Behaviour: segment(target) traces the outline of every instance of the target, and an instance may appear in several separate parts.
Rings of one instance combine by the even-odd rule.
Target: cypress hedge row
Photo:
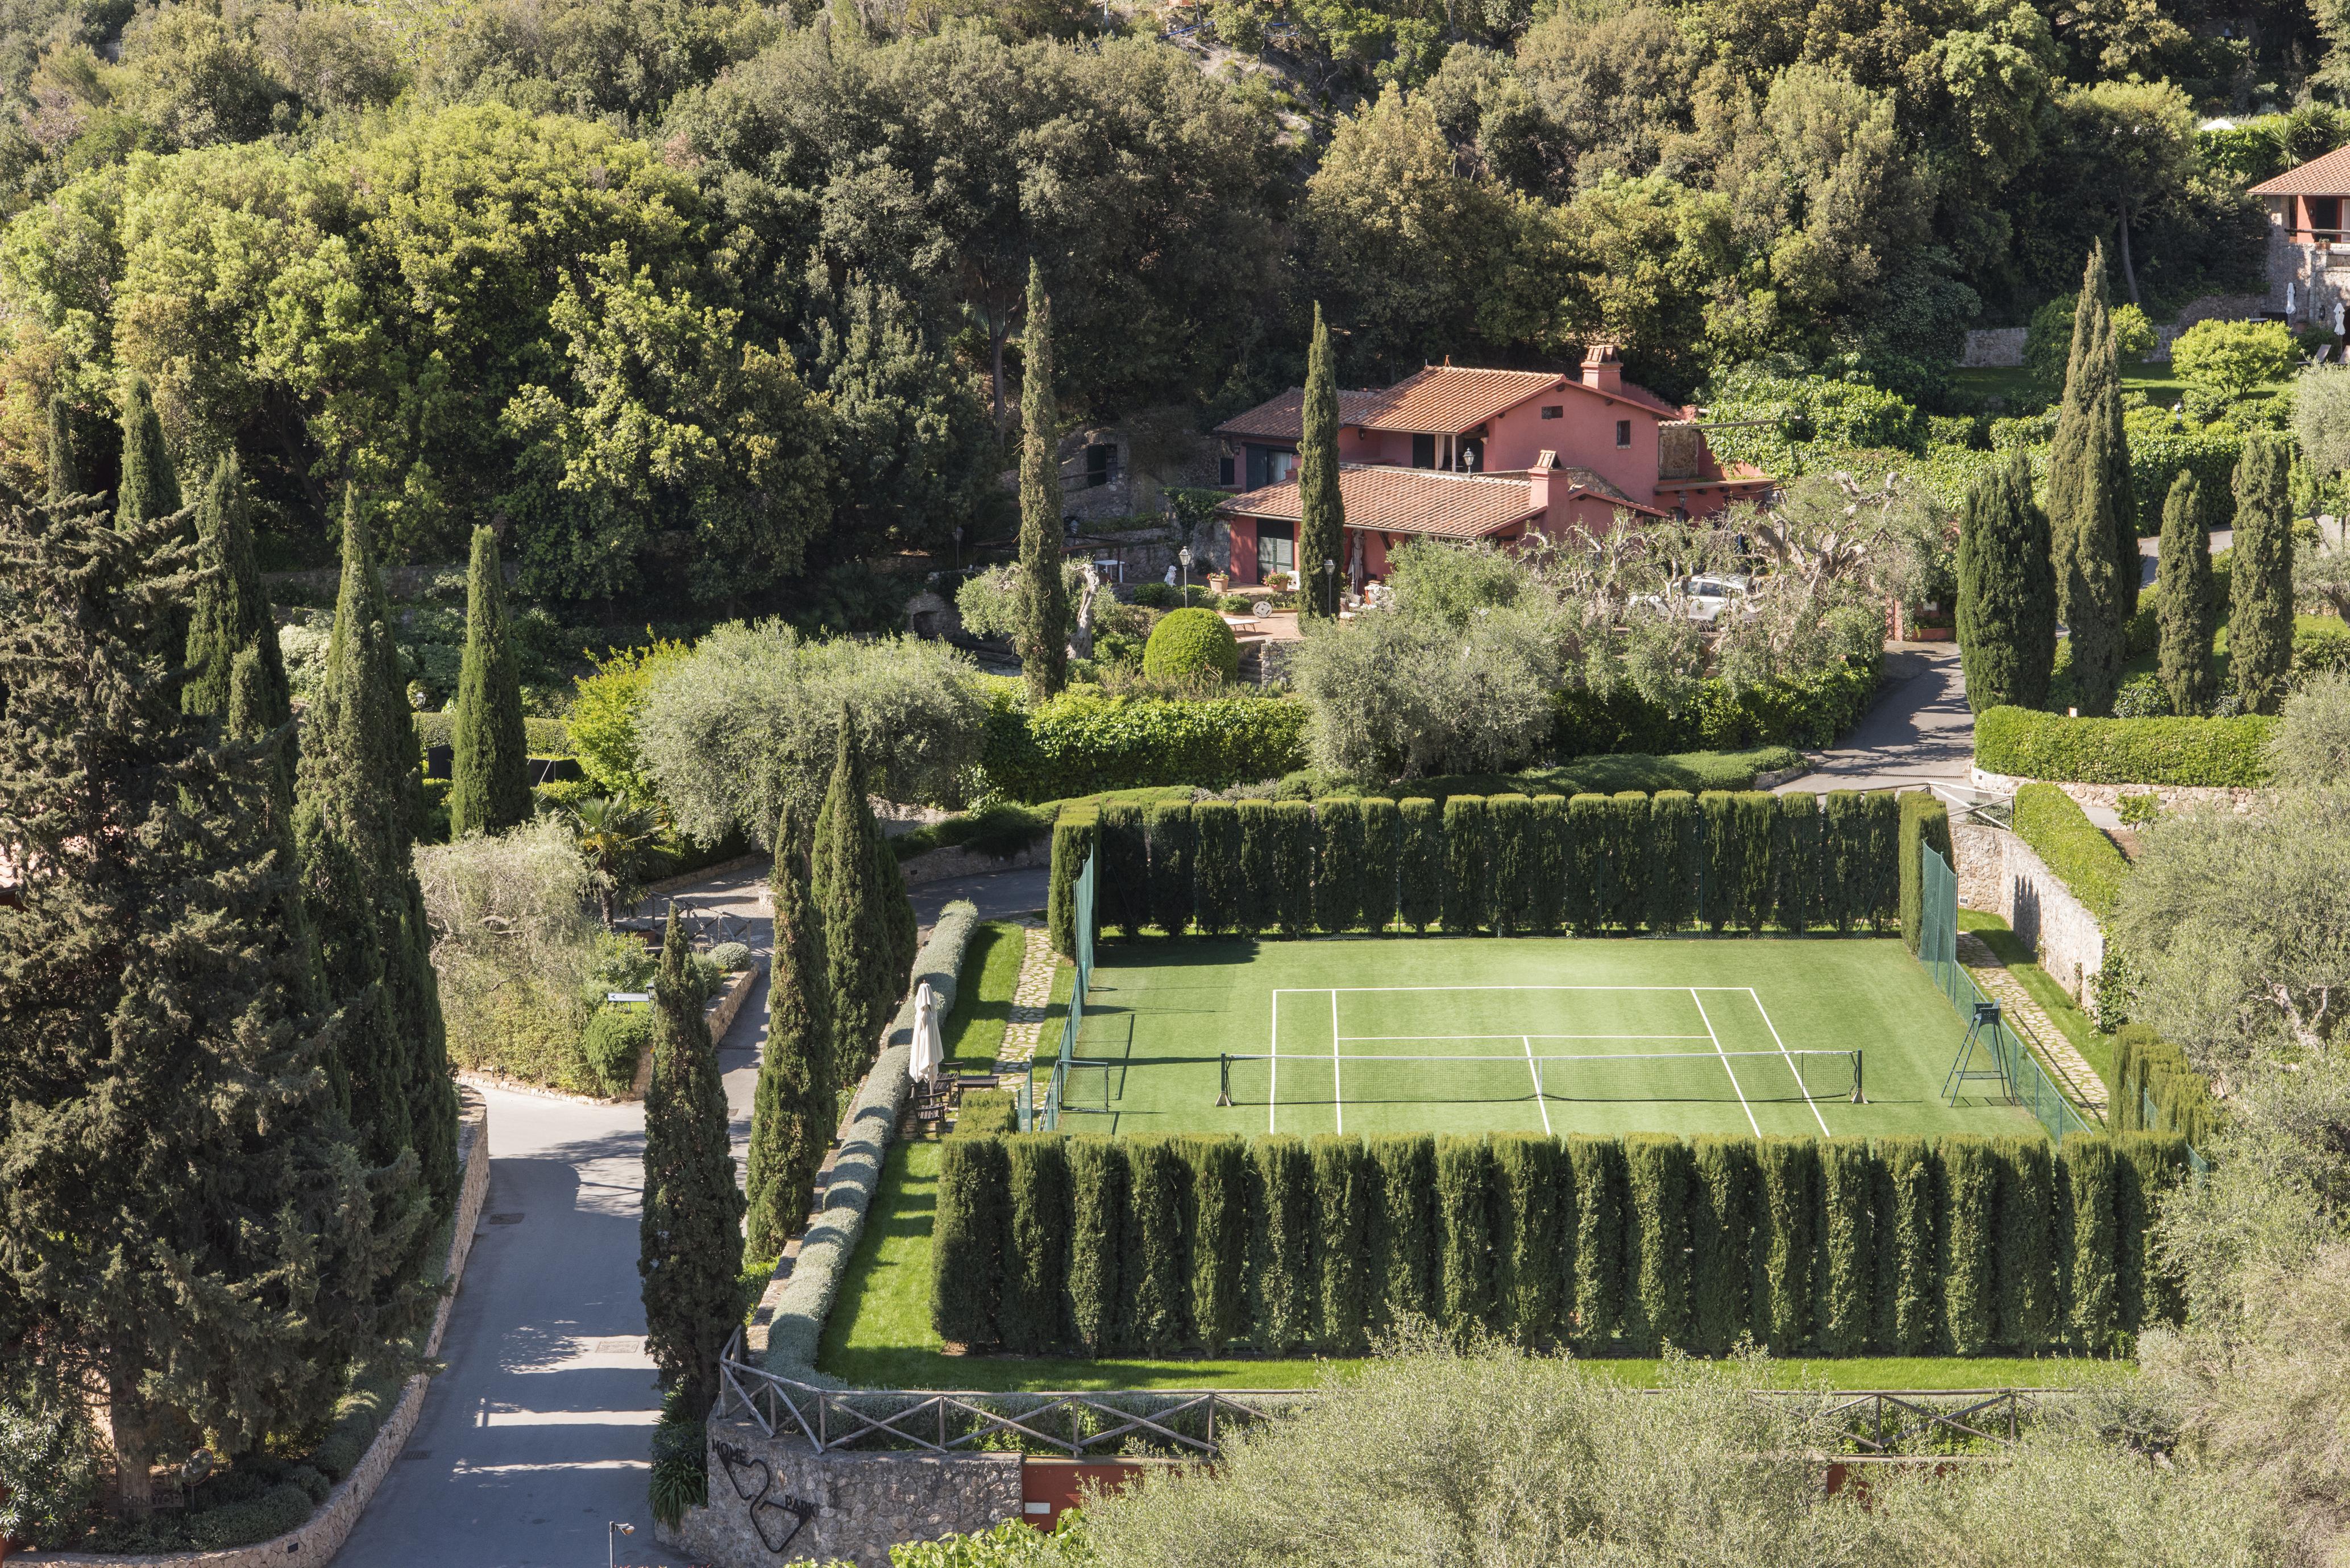
[[[1532,934],[1677,930],[1697,923],[1715,930],[1887,929],[1916,874],[1897,857],[1918,809],[1884,793],[1773,795],[1763,792],[1671,792],[1533,797],[1516,794],[1401,800],[1333,798],[1315,803],[1252,800],[1144,807],[1118,802],[1070,811],[1055,830],[1052,920],[1055,943],[1069,952],[1074,857],[1099,850],[1097,920],[1104,930],[1253,935],[1391,929]]]
[[[2207,1080],[2194,1069],[2179,1048],[2142,1023],[2126,1024],[2116,1035],[2115,1125],[2117,1130],[2177,1132],[2193,1145],[2207,1145],[2217,1111]]]
[[[1243,1345],[1268,1352],[1356,1355],[1399,1323],[1426,1319],[1458,1335],[1479,1330],[1587,1355],[1656,1355],[1667,1345],[1717,1356],[1750,1339],[1779,1355],[2116,1353],[2144,1327],[2178,1320],[2178,1287],[2152,1246],[2153,1207],[2187,1168],[2186,1140],[2174,1134],[2126,1133],[2054,1145],[2036,1137],[1849,1140],[1502,1136],[1122,1138],[1045,1134],[959,1137],[943,1141],[934,1242],[933,1324],[948,1341],[1023,1354],[1182,1355]]]

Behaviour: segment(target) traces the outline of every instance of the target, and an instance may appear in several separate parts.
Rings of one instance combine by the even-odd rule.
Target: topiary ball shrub
[[[618,1004],[600,1008],[590,1019],[581,1037],[581,1053],[599,1088],[608,1096],[617,1097],[633,1085],[640,1055],[651,1044],[652,1010],[643,1005]]]
[[[1182,608],[1167,613],[1152,630],[1143,654],[1143,673],[1150,678],[1179,679],[1211,673],[1225,680],[1237,676],[1239,657],[1237,641],[1229,627],[1215,612],[1203,608]]]
[[[750,950],[746,943],[733,941],[717,944],[711,950],[709,956],[721,971],[730,973],[741,971],[749,966]]]

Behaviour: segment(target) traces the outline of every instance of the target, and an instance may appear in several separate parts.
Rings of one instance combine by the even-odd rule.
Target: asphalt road
[[[420,1423],[338,1559],[340,1568],[415,1568],[423,1563],[484,1568],[588,1568],[603,1552],[609,1521],[635,1523],[618,1561],[671,1568],[685,1563],[653,1545],[646,1493],[649,1438],[660,1405],[658,1385],[644,1346],[638,1270],[643,1121],[640,1105],[593,1106],[487,1089],[492,1157],[489,1197],[442,1350],[446,1370],[432,1383]],[[645,905],[640,913],[663,913],[669,896],[704,918],[735,917],[754,950],[766,952],[771,930],[763,866],[726,873]],[[925,932],[948,900],[970,897],[990,919],[1042,908],[1047,874],[1035,868],[925,885],[911,890]],[[719,1044],[741,1173],[767,1011],[764,977]]]
[[[1936,784],[1964,788],[1971,776],[1973,716],[1966,701],[1958,652],[1952,644],[1929,644],[1887,653],[1885,682],[1877,701],[1835,747],[1822,755],[1812,772],[1780,787],[1780,793],[1823,793],[1834,790],[1914,787]]]

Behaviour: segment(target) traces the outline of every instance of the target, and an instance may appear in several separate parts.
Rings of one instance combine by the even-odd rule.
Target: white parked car
[[[1661,608],[1677,602],[1690,619],[1706,627],[1715,625],[1723,612],[1734,604],[1742,605],[1751,588],[1751,577],[1734,574],[1704,574],[1678,580],[1674,596],[1646,596],[1635,601]]]

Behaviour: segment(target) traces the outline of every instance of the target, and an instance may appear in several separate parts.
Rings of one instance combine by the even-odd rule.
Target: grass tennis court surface
[[[1292,941],[1145,940],[1102,943],[1063,1101],[1062,1130],[1149,1133],[1623,1132],[1828,1137],[2037,1132],[2031,1115],[1975,1090],[1947,1106],[1940,1092],[1966,1028],[1898,939],[1385,939],[1367,937]]]

